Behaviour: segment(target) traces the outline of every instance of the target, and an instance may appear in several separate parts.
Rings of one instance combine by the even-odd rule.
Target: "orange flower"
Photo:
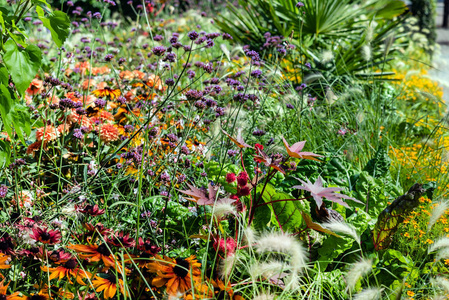
[[[159,91],[165,91],[166,87],[164,87],[162,82],[161,78],[153,74],[150,74],[148,77],[148,78],[147,82],[146,82],[149,87],[155,87],[153,88]]]
[[[128,295],[128,294],[124,289],[123,279],[118,279],[113,275],[109,274],[105,274],[104,277],[97,276],[96,275],[94,280],[92,280],[92,283],[97,292],[99,293],[103,291],[104,293],[103,295],[105,299],[108,299],[114,297],[117,291],[117,284],[119,287],[120,291],[122,295]]]
[[[119,89],[114,89],[114,90],[108,87],[103,87],[105,88],[94,90],[92,93],[97,97],[110,97],[111,100],[113,100],[117,98],[121,95],[121,93]]]
[[[60,266],[54,268],[50,268],[46,266],[41,266],[42,271],[51,273],[49,277],[49,281],[53,279],[58,278],[58,282],[65,277],[67,277],[69,283],[73,285],[73,282],[71,281],[71,277],[74,277],[77,282],[81,285],[87,285],[83,281],[83,279],[92,277],[92,274],[79,268],[77,261],[73,258],[66,260],[64,264]]]
[[[79,257],[83,259],[87,259],[91,262],[97,262],[102,260],[106,267],[113,267],[115,264],[115,259],[106,245],[104,243],[100,245],[70,245],[68,248],[73,250],[79,253]]]
[[[47,125],[47,126],[39,128],[36,132],[36,137],[37,141],[40,141],[45,140],[43,141],[48,142],[54,140],[55,140],[59,137],[59,133],[54,126],[50,125]]]
[[[119,132],[118,128],[111,124],[105,124],[100,127],[99,134],[100,140],[105,143],[107,143],[115,141],[119,139]]]
[[[6,295],[7,290],[9,283],[5,285],[3,285],[4,280],[0,282],[0,299],[11,300],[22,300],[26,298],[22,297],[19,296],[19,292],[16,292],[11,295]]]
[[[184,294],[192,288],[192,281],[195,283],[199,283],[201,279],[201,269],[200,271],[201,264],[197,262],[195,256],[193,255],[185,259],[179,258],[174,259],[167,257],[163,258],[156,254],[154,261],[147,264],[149,271],[158,274],[152,281],[152,285],[159,287],[166,286],[167,293],[171,296],[175,296],[179,293]]]
[[[85,79],[81,85],[83,90],[87,90],[92,87],[96,85],[97,84],[95,80],[91,79],[86,79],[86,81]]]
[[[90,66],[90,65],[89,61],[85,61],[87,62],[79,62],[75,64],[75,68],[79,68],[80,72],[80,74],[83,74],[87,71],[85,70],[89,70]]]
[[[26,91],[27,94],[31,96],[41,93],[43,88],[43,81],[36,78],[34,78],[30,84],[30,85]]]
[[[10,257],[2,253],[0,253],[0,269],[7,269],[11,268],[11,265],[7,264],[7,262],[10,258]]]

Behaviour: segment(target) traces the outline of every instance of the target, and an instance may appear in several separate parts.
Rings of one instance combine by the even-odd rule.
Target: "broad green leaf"
[[[2,120],[4,126],[6,131],[10,137],[13,137],[12,133],[10,115],[10,111],[13,105],[13,102],[11,98],[10,93],[8,89],[5,85],[1,84],[0,85],[0,113]]]
[[[28,45],[25,49],[19,48],[13,40],[8,40],[4,46],[6,52],[3,56],[3,60],[6,65],[20,95],[24,94],[23,93],[28,87],[40,68],[42,56],[40,49],[36,46],[32,45]]]
[[[62,46],[69,34],[70,20],[67,15],[63,12],[59,11],[54,11],[53,13],[49,14],[48,18],[44,16],[44,12],[41,7],[37,6],[36,8],[39,18],[43,23],[44,26],[50,30],[53,40],[58,47]]]
[[[24,106],[17,104],[13,107],[13,109],[10,113],[10,119],[11,119],[14,126],[15,131],[23,143],[24,144],[26,144],[24,137],[25,134],[30,136],[31,132],[31,121],[30,114],[27,108]]]
[[[367,171],[370,175],[376,178],[383,177],[389,172],[390,164],[391,164],[391,160],[388,155],[385,146],[381,145],[378,149],[376,153],[373,158],[369,160],[363,171]]]
[[[2,84],[6,86],[9,84],[9,74],[7,69],[4,65],[0,63],[0,84]]]
[[[52,13],[51,6],[44,0],[31,0],[31,1],[36,7],[40,7],[41,8],[47,13]]]
[[[0,140],[0,168],[3,168],[9,165],[10,159],[10,153],[11,149],[10,147],[10,143],[4,140]]]

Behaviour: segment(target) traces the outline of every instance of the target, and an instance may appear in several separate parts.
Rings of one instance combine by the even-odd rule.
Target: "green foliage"
[[[44,10],[40,7],[36,7],[36,10],[39,16],[39,19],[43,22],[44,26],[50,30],[53,40],[58,47],[61,47],[67,38],[69,34],[70,20],[67,15],[63,12],[59,11],[55,11],[49,14],[48,18],[44,16]]]
[[[28,87],[40,68],[42,55],[40,49],[34,45],[29,45],[25,48],[19,47],[13,39],[9,39],[4,45],[5,52],[3,58],[5,64],[15,84],[19,94],[23,94]]]
[[[296,200],[288,193],[277,191],[275,187],[269,183],[266,186],[260,185],[257,188],[256,198],[259,199],[262,192],[263,192],[261,197],[265,204],[261,203],[262,204],[255,209],[254,223],[255,221],[258,229],[261,226],[266,225],[270,223],[280,228],[286,232],[298,232],[305,224],[302,217],[301,212],[305,212],[307,213],[311,210],[308,202],[301,200]],[[270,214],[266,213],[270,210]],[[265,208],[268,206],[269,210]]]

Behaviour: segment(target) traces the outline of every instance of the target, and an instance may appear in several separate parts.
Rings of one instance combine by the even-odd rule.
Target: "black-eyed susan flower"
[[[195,284],[199,284],[201,280],[201,269],[200,271],[201,264],[196,259],[194,255],[184,259],[182,258],[173,259],[168,257],[161,258],[163,257],[156,255],[154,260],[146,265],[150,272],[156,273],[156,277],[152,281],[152,285],[158,287],[166,286],[166,292],[171,296],[175,296],[180,293],[184,294],[192,288],[192,281]]]
[[[114,257],[111,253],[107,245],[103,243],[104,244],[98,245],[71,245],[67,248],[74,250],[78,253],[80,258],[89,260],[89,262],[99,262],[100,260],[108,267],[112,267],[115,265],[115,261]]]
[[[94,90],[92,93],[97,97],[110,97],[111,100],[113,100],[117,98],[121,95],[121,93],[119,89],[112,89],[109,87],[104,87],[106,88]]]
[[[92,284],[96,290],[96,292],[100,293],[103,292],[104,299],[108,299],[114,297],[117,292],[117,288],[119,288],[121,294],[124,295],[128,295],[125,290],[124,287],[123,280],[111,274],[105,274],[102,276],[95,276],[95,280],[92,280]]]
[[[46,228],[42,228],[36,227],[32,229],[32,233],[30,235],[31,238],[42,243],[52,245],[59,243],[61,239],[61,233],[57,230],[49,230]]]
[[[76,259],[72,258],[67,260],[64,264],[54,268],[52,268],[45,266],[41,266],[41,269],[45,272],[50,273],[49,280],[52,280],[56,278],[60,280],[66,277],[71,285],[72,284],[71,277],[74,277],[77,282],[81,285],[85,285],[83,279],[92,277],[91,273],[81,269],[77,263]]]
[[[8,295],[6,294],[9,283],[5,285],[3,284],[4,282],[4,280],[0,282],[0,300],[22,300],[26,298],[19,296],[19,292],[16,292],[10,295]]]
[[[0,253],[0,269],[8,269],[12,267],[8,264],[8,262],[10,258],[9,256],[2,253]]]

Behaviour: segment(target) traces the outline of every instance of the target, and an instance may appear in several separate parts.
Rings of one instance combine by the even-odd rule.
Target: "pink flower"
[[[110,124],[105,124],[100,127],[99,134],[100,139],[102,142],[107,143],[115,141],[119,139],[119,130],[114,125]]]
[[[249,177],[247,173],[245,171],[241,171],[243,172],[240,172],[237,178],[237,182],[240,187],[242,187],[246,185],[248,181]]]
[[[229,256],[234,254],[237,247],[237,243],[236,242],[232,237],[228,237],[226,240],[223,238],[213,239],[215,240],[213,246],[216,251],[218,251],[222,252],[226,254],[226,256]]]
[[[343,190],[340,188],[334,187],[328,188],[324,188],[321,177],[319,177],[313,185],[307,178],[307,182],[305,182],[300,179],[296,178],[298,180],[304,185],[300,186],[293,186],[293,188],[301,189],[302,190],[309,191],[317,204],[318,208],[321,208],[323,202],[322,198],[326,198],[328,200],[342,205],[349,208],[349,205],[340,199],[348,199],[359,203],[363,203],[362,202],[346,195],[335,192]]]

